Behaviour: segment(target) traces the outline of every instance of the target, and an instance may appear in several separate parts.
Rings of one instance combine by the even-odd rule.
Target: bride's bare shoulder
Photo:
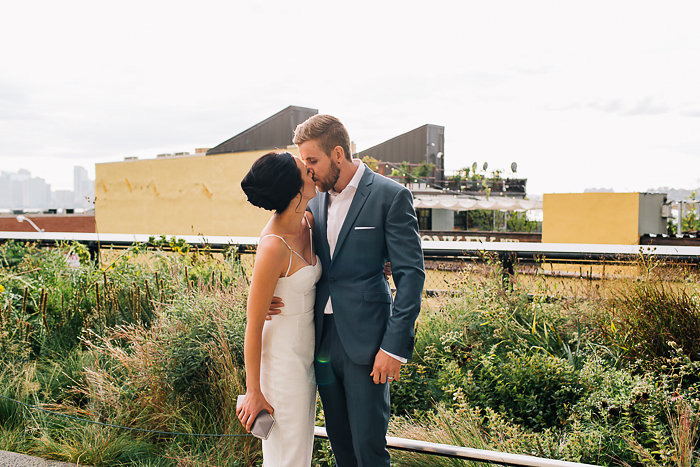
[[[256,256],[258,257],[263,256],[272,259],[281,259],[287,257],[289,248],[283,239],[276,235],[272,234],[268,234],[260,237],[256,250]]]

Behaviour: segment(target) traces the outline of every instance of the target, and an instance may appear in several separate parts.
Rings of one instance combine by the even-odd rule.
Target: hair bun
[[[255,206],[268,210],[276,210],[280,207],[271,197],[268,189],[264,187],[255,186],[255,180],[248,180],[249,184],[244,185],[244,183],[241,184],[243,190],[246,195],[249,202]]]
[[[241,187],[252,205],[268,210],[284,211],[292,200],[301,190],[303,183],[301,173],[293,156],[288,152],[281,153],[271,152],[262,156],[254,162],[251,168],[241,182]]]

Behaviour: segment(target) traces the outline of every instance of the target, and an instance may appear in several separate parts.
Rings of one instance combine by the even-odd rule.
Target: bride
[[[249,432],[259,411],[265,409],[274,415],[275,423],[267,440],[262,441],[263,457],[265,466],[307,466],[311,464],[314,430],[316,391],[313,366],[314,350],[314,315],[315,285],[321,276],[321,264],[314,251],[312,238],[313,216],[305,210],[308,203],[316,194],[314,181],[302,161],[288,153],[272,153],[258,158],[240,184],[252,205],[275,211],[260,235],[247,304],[247,323],[244,348],[246,379],[246,396],[237,409],[238,418]],[[271,320],[265,320],[273,296],[281,298],[284,305],[281,313]]]

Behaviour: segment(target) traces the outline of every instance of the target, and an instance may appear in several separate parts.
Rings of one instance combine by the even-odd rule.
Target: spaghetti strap
[[[288,268],[285,274],[285,277],[288,277],[292,264],[292,254],[290,253],[295,253],[299,256],[289,245],[284,238],[278,235],[274,234],[270,234],[263,236],[261,239],[265,238],[270,236],[278,238],[283,241],[283,243],[287,246],[290,251],[289,263]]]
[[[306,212],[304,212],[304,216],[309,231],[310,241],[310,254],[311,262],[308,264],[313,264],[314,256],[315,255],[313,245],[313,239],[312,228],[308,220]]]

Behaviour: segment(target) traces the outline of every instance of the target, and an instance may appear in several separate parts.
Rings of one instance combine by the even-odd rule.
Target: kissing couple
[[[399,379],[401,366],[412,356],[416,321],[420,308],[425,275],[417,218],[409,189],[369,169],[364,163],[351,157],[349,135],[341,121],[329,115],[315,115],[296,127],[293,139],[302,158],[286,153],[271,152],[257,159],[240,184],[251,204],[275,212],[260,234],[248,299],[245,344],[246,395],[237,409],[238,418],[249,432],[262,409],[274,415],[274,425],[262,445],[264,466],[310,466],[312,457],[317,388],[320,395],[333,454],[338,466],[390,466],[390,457],[385,445],[390,412],[389,384]],[[394,299],[384,272],[388,260],[397,290]]]

